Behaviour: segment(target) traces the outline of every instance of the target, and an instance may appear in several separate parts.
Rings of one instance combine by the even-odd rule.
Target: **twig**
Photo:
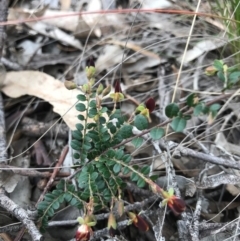
[[[0,206],[2,207],[12,214],[22,222],[25,227],[28,231],[34,241],[41,241],[43,240],[43,236],[39,233],[39,231],[36,227],[33,221],[29,219],[27,212],[22,208],[18,206],[10,199],[4,194],[4,190],[2,189],[0,189]]]
[[[68,146],[65,146],[59,159],[58,162],[55,167],[53,173],[52,173],[50,178],[43,192],[37,202],[35,206],[37,206],[38,203],[42,201],[46,193],[54,181],[54,180],[56,176],[59,171],[59,167],[61,167],[64,160],[67,154],[68,150]],[[25,231],[25,228],[22,228],[16,237],[14,241],[20,241]]]
[[[26,117],[24,117],[21,122],[22,126],[22,130],[25,135],[34,137],[38,137],[46,133],[46,136],[57,136],[63,138],[67,138],[69,129],[66,124],[62,123],[63,124],[57,124],[53,126],[52,125],[52,123],[49,123],[39,122],[30,118]],[[52,126],[51,131],[45,132]]]
[[[19,231],[22,227],[23,225],[20,221],[19,223],[15,223],[11,224],[1,227],[0,228],[0,233],[11,233]]]
[[[28,231],[34,241],[39,241],[43,240],[43,236],[40,233],[36,227],[34,223],[28,216],[27,212],[22,208],[17,205],[10,199],[5,195],[5,191],[2,187],[0,190],[0,206],[7,210],[9,212],[21,221],[25,227]],[[5,162],[5,160],[7,160],[6,144],[5,131],[5,126],[4,115],[2,97],[0,93],[0,149],[0,162]],[[3,22],[7,20],[8,2],[8,0],[1,0],[0,3],[0,22]],[[4,26],[0,26],[0,60],[2,57],[2,52],[6,38],[5,28]]]
[[[37,171],[34,169],[26,169],[13,166],[8,165],[1,163],[0,164],[0,170],[9,171],[7,172],[12,172],[19,175],[31,177],[40,177],[47,178],[51,177],[52,173],[48,172],[41,172]],[[67,177],[71,174],[67,172],[63,172],[56,175],[59,177]]]
[[[149,198],[146,199],[141,202],[136,202],[132,204],[128,205],[124,207],[124,211],[127,212],[129,211],[141,209],[148,204],[152,202],[157,200],[159,197],[155,195],[154,195]],[[52,221],[48,223],[48,227],[57,226],[74,225],[75,225],[79,222],[76,220],[66,220],[64,221]],[[99,220],[103,220],[108,218],[109,214],[110,213],[105,213],[101,214],[95,215],[96,219]],[[118,214],[117,211],[116,213],[115,211],[114,214],[117,218]]]
[[[58,168],[61,167],[64,161],[68,151],[68,146],[65,146],[59,159],[57,164],[56,165],[52,174],[47,184],[36,205],[43,200],[44,197],[46,193],[49,189],[54,181],[55,178],[60,169]]]
[[[225,159],[210,155],[205,154],[200,152],[195,151],[191,149],[180,146],[177,147],[177,148],[183,156],[188,157],[193,157],[197,159],[198,159],[215,164],[231,168],[234,168],[240,170],[240,164],[239,162],[235,162]]]

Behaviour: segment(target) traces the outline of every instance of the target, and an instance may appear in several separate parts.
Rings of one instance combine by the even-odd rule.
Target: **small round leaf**
[[[81,101],[86,101],[86,99],[85,95],[79,94],[78,96],[77,94],[77,99]]]
[[[177,117],[176,118],[175,117],[171,123],[171,126],[175,132],[181,132],[185,129],[187,122],[185,118]]]
[[[134,124],[137,129],[139,130],[143,130],[148,128],[148,121],[146,117],[140,114],[136,116],[134,120]]]
[[[176,103],[172,103],[168,105],[165,109],[165,113],[167,117],[172,118],[178,115],[179,110],[180,110],[177,104]]]
[[[163,128],[156,127],[154,128],[150,131],[150,135],[153,140],[157,140],[163,137],[163,136],[165,132]]]
[[[144,140],[142,137],[136,137],[138,138],[134,138],[132,141],[132,145],[133,144],[135,148],[139,148],[142,144]]]
[[[86,108],[84,104],[82,103],[78,103],[76,106],[76,110],[82,112],[86,110]]]

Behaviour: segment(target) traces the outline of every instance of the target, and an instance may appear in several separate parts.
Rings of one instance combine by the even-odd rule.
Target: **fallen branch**
[[[39,233],[39,231],[36,227],[33,221],[29,219],[27,212],[22,208],[17,205],[10,199],[5,195],[5,191],[2,189],[0,189],[0,206],[2,207],[13,215],[22,222],[25,227],[28,231],[34,241],[41,241],[43,240],[43,236]]]

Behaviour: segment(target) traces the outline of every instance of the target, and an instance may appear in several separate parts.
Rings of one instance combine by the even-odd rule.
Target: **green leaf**
[[[84,115],[79,114],[78,117],[78,119],[84,121],[82,120],[86,120],[85,119]]]
[[[137,180],[138,182],[139,176],[139,175],[134,172],[132,172],[131,176],[131,180],[136,182]]]
[[[104,113],[108,111],[108,108],[106,107],[101,107],[103,108],[99,111],[102,113]]]
[[[146,117],[140,114],[139,113],[136,117],[135,115],[134,122],[134,126],[139,130],[143,130],[148,128],[148,121]]]
[[[89,111],[88,115],[91,119],[92,118],[98,114],[97,110],[95,108],[91,108]]]
[[[231,73],[228,78],[230,84],[236,84],[240,79],[240,71],[236,71],[232,73]]]
[[[105,142],[109,141],[111,137],[109,133],[104,133],[102,137],[101,138],[102,141]]]
[[[129,125],[126,125],[122,126],[118,132],[118,134],[122,136],[123,140],[124,139],[128,138],[132,136],[132,130],[133,126]]]
[[[91,100],[89,104],[90,107],[95,108],[96,108],[96,101],[95,100]]]
[[[221,60],[214,60],[213,66],[217,69],[219,70],[223,70],[223,68],[224,62]]]
[[[159,127],[157,127],[153,128],[150,132],[150,135],[153,140],[157,140],[163,137],[164,133],[165,133],[164,129]]]
[[[100,116],[99,120],[100,124],[105,124],[106,123],[106,119],[104,117]]]
[[[109,149],[106,154],[108,154],[106,155],[110,158],[113,158],[115,155],[115,151],[113,149]]]
[[[186,126],[187,122],[186,119],[179,117],[175,117],[171,123],[171,126],[175,132],[182,132]]]
[[[212,113],[212,117],[215,117],[216,116],[218,111],[221,107],[221,105],[219,104],[214,104],[209,107],[209,111]]]
[[[189,120],[193,117],[190,115],[183,115],[183,117],[185,120]]]
[[[165,113],[167,117],[172,118],[178,115],[178,113],[180,110],[177,104],[176,103],[172,103],[168,105],[165,109]]]
[[[96,123],[88,123],[87,125],[87,129],[95,128],[97,125]]]
[[[97,172],[93,172],[92,174],[91,172],[91,179],[93,180],[97,179],[98,175],[98,173]]]
[[[115,153],[115,157],[116,159],[121,160],[124,155],[124,153],[122,149],[118,149]]]
[[[91,144],[88,142],[84,142],[84,144],[82,146],[83,149],[88,151],[89,150],[92,148]]]
[[[145,166],[141,168],[141,173],[145,175],[148,175],[150,172],[150,166]]]
[[[210,111],[218,111],[221,107],[221,105],[216,103],[217,104],[214,104],[209,107]]]
[[[81,101],[86,101],[86,99],[85,95],[79,94],[78,96],[77,94],[77,99]]]
[[[80,131],[76,130],[74,131],[72,131],[72,135],[73,139],[76,139],[80,141],[82,140],[82,133]]]
[[[82,103],[78,103],[76,106],[76,110],[82,112],[86,110],[86,108],[84,104]]]
[[[133,144],[135,148],[139,148],[142,144],[144,140],[142,137],[136,137],[138,138],[134,138],[132,141],[132,145]]]
[[[209,112],[210,111],[208,106],[204,106],[202,111],[204,114],[208,114]]]
[[[118,174],[121,170],[122,166],[118,163],[116,163],[113,168],[113,171]]]
[[[137,186],[140,188],[143,188],[146,184],[146,182],[141,178],[139,178],[137,182]]]
[[[80,159],[80,154],[78,153],[74,153],[73,155],[74,159]]]
[[[78,131],[81,132],[84,128],[84,126],[82,124],[78,123],[75,125]]]
[[[124,175],[128,174],[131,170],[127,167],[124,167],[122,172],[123,172]]]
[[[59,208],[60,207],[60,203],[57,201],[55,201],[52,206],[55,210]]]
[[[197,105],[198,103],[198,98],[196,93],[191,93],[193,94],[190,94],[187,98],[186,102],[189,107],[193,107]]]
[[[80,142],[77,140],[72,140],[71,143],[71,147],[75,150],[80,151],[81,149],[81,142]]]
[[[225,77],[223,71],[219,71],[217,74],[218,78],[223,82],[225,82]]]
[[[196,116],[200,115],[203,111],[203,106],[204,108],[203,103],[200,102],[199,104],[194,107],[193,115],[194,114]]]
[[[128,154],[125,154],[122,158],[122,160],[124,163],[128,163],[132,160],[132,156]]]

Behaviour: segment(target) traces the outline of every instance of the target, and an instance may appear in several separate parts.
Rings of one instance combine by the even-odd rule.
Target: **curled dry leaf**
[[[70,30],[75,31],[78,25],[78,16],[71,17],[70,22],[68,18],[61,18],[59,15],[59,18],[54,18],[51,23],[51,21],[39,22],[26,22],[25,24],[37,32],[41,34],[65,43],[78,49],[82,49],[82,45],[80,41],[73,36],[63,31],[59,28],[60,26],[61,28],[64,23],[64,26],[71,26],[71,29],[66,29],[70,31]],[[9,11],[8,21],[17,20],[27,19],[37,17],[46,17],[53,16],[54,11],[50,11],[45,8],[39,10],[17,9],[11,8]],[[63,12],[59,14],[59,13],[54,12],[62,16]],[[51,24],[55,22],[55,25]],[[67,13],[66,11],[65,14]]]
[[[79,122],[77,115],[79,114],[74,107],[76,103],[76,96],[81,92],[78,90],[67,90],[63,83],[49,75],[38,71],[21,71],[19,72],[8,72],[4,81],[2,91],[8,96],[13,98],[17,98],[24,95],[31,95],[43,99],[53,105],[53,110],[60,115],[69,127],[70,129],[75,130],[75,124]]]

